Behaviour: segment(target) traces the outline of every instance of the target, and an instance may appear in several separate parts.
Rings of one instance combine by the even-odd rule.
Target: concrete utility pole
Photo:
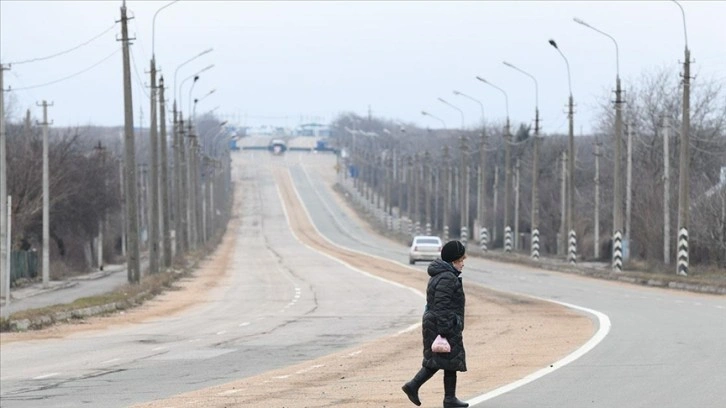
[[[414,224],[414,231],[417,236],[420,232],[421,221],[420,200],[420,186],[421,182],[420,171],[420,162],[418,152],[413,155],[413,160],[409,162],[409,164],[413,179],[413,211],[415,223]]]
[[[170,228],[170,214],[171,210],[169,202],[169,191],[168,162],[167,153],[168,149],[166,127],[164,88],[164,79],[161,75],[159,83],[160,125],[160,145],[161,161],[160,165],[161,169],[160,190],[160,206],[162,214],[163,237],[163,264],[165,268],[171,267],[172,257],[171,237]]]
[[[678,256],[677,275],[688,276],[689,258],[689,249],[688,245],[689,235],[688,231],[689,225],[689,194],[690,162],[689,147],[690,117],[690,52],[688,48],[685,13],[678,1],[674,1],[681,10],[683,21],[685,43],[683,67],[683,91],[682,120],[680,140],[679,175],[678,238]]]
[[[612,40],[615,46],[616,56],[616,88],[615,92],[616,96],[614,107],[615,107],[615,127],[614,142],[615,146],[614,169],[614,174],[613,181],[614,185],[613,206],[613,236],[612,269],[616,272],[622,271],[623,204],[622,179],[622,147],[623,124],[622,111],[622,106],[624,102],[622,96],[621,83],[619,75],[619,49],[617,41],[610,35],[594,27],[579,19],[575,18],[574,21],[599,33],[607,37]]]
[[[149,273],[154,274],[159,272],[160,251],[159,244],[159,189],[158,134],[156,90],[157,92],[155,60],[152,55],[150,72],[151,78],[150,103],[150,130],[149,134],[150,146],[150,176],[151,178],[149,200],[150,209],[149,232]]]
[[[9,268],[6,267],[10,254],[8,250],[8,244],[10,241],[10,237],[7,232],[8,228],[7,223],[8,206],[7,205],[7,172],[6,149],[6,132],[5,119],[4,96],[4,71],[10,68],[0,63],[0,296],[4,298],[8,301],[10,294],[8,289],[11,276]]]
[[[576,243],[576,238],[574,224],[574,164],[575,160],[574,137],[574,102],[572,93],[570,69],[568,60],[559,48],[554,40],[549,40],[549,42],[559,53],[565,61],[567,69],[569,94],[568,101],[568,150],[566,191],[567,198],[566,207],[566,230],[568,235],[564,236],[565,247],[567,251],[569,263],[576,263],[577,254]]]
[[[567,152],[563,151],[560,161],[561,163],[561,174],[560,178],[561,182],[561,214],[560,238],[558,247],[560,248],[558,252],[562,255],[567,254],[568,241],[561,238],[567,236],[567,160]]]
[[[599,249],[599,237],[600,233],[599,229],[600,193],[600,171],[599,162],[601,154],[600,152],[601,142],[596,139],[594,143],[595,145],[595,176],[594,180],[595,186],[595,200],[594,223],[594,238],[593,242],[594,252],[594,258],[598,260],[600,256]]]
[[[492,221],[493,219],[492,228],[492,236],[495,242],[497,238],[498,229],[497,227],[498,225],[498,199],[499,177],[499,167],[495,166],[494,178],[493,187],[493,212]]]
[[[486,164],[487,136],[483,122],[480,146],[479,183],[478,216],[481,230],[480,233],[480,243],[482,251],[488,251],[488,229],[486,206],[485,202],[488,195],[487,189]]]
[[[449,237],[449,223],[450,219],[449,215],[450,209],[450,199],[451,193],[450,191],[451,187],[450,178],[449,155],[449,148],[447,144],[444,147],[443,159],[444,157],[444,174],[443,178],[444,180],[443,184],[444,188],[443,207],[443,236],[445,241],[448,241]]]
[[[482,103],[478,100],[470,96],[455,90],[452,92],[456,95],[464,97],[475,102],[479,105],[481,113],[481,124],[482,130],[480,146],[480,161],[477,173],[478,180],[477,181],[477,217],[480,227],[479,238],[482,251],[488,251],[488,233],[486,219],[486,209],[484,203],[485,197],[487,196],[485,183],[486,179],[485,163],[486,161],[486,134],[484,118],[484,108]]]
[[[515,195],[515,201],[514,224],[514,235],[513,242],[515,251],[519,249],[520,242],[519,237],[519,214],[520,178],[520,162],[517,158],[515,165],[514,187]]]
[[[42,282],[43,288],[48,288],[50,279],[49,274],[49,184],[48,129],[47,108],[52,105],[43,100],[39,106],[43,106],[43,122],[38,124],[43,126],[43,160],[42,177],[43,201],[42,217],[43,221],[42,230]]]
[[[476,78],[480,81],[493,87],[502,93],[505,97],[506,121],[504,132],[505,156],[505,176],[504,209],[504,225],[505,231],[510,230],[509,207],[511,204],[512,182],[511,155],[511,142],[510,119],[508,105],[508,94],[501,88],[493,84],[487,80],[477,76]],[[511,242],[511,237],[505,237],[505,241],[510,240]],[[506,244],[504,249],[507,250]]]
[[[663,209],[664,216],[663,227],[663,256],[664,264],[668,265],[670,262],[670,169],[669,156],[670,124],[668,116],[664,116],[663,121],[663,130],[664,138],[663,143],[664,165],[663,186],[664,184]]]
[[[431,235],[431,202],[430,198],[432,190],[431,185],[431,181],[432,175],[430,163],[431,163],[431,158],[430,154],[428,150],[424,151],[423,172],[423,177],[425,185],[424,191],[425,213],[425,227],[426,235]]]
[[[539,231],[538,226],[539,210],[538,187],[539,159],[539,142],[540,122],[538,104],[538,82],[534,76],[510,63],[504,61],[503,64],[512,68],[528,76],[534,81],[535,87],[535,123],[534,136],[533,159],[532,189],[531,220],[531,257],[535,259],[539,259]]]
[[[627,143],[627,157],[626,180],[626,197],[625,220],[625,231],[624,235],[628,241],[630,249],[631,242],[630,239],[632,235],[631,227],[632,211],[632,154],[634,126],[632,122],[628,128],[626,125]]]
[[[133,105],[131,87],[129,44],[131,40],[128,36],[128,23],[126,5],[124,0],[121,9],[123,64],[125,127],[125,155],[126,209],[127,237],[128,241],[127,250],[127,266],[128,282],[135,283],[140,283],[140,258],[137,201],[135,148],[133,120]]]
[[[105,212],[100,215],[98,225],[97,250],[97,264],[99,271],[103,271],[104,266],[103,259],[103,244],[104,238],[103,236],[105,220]],[[104,180],[104,196],[106,192],[106,179],[105,156],[105,152],[106,150],[99,140],[98,144],[95,148],[99,157],[103,174]]]
[[[461,152],[460,175],[460,210],[461,214],[460,219],[461,219],[460,226],[460,237],[462,242],[466,247],[468,240],[469,233],[468,222],[468,176],[467,171],[468,167],[466,157],[468,147],[467,146],[467,138],[462,135],[460,139],[461,144],[460,146]]]

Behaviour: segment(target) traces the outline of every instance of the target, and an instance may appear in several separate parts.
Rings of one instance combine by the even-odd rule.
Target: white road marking
[[[283,376],[278,376],[272,377],[275,379],[286,379],[290,377],[290,375],[281,375]]]
[[[166,348],[165,346],[161,346],[159,347],[153,348],[152,351],[158,351],[165,350]]]
[[[224,330],[222,331],[220,331],[215,334],[219,335],[222,335],[226,333],[226,331]]]
[[[113,358],[115,359],[111,359],[100,363],[101,364],[108,364],[121,360],[118,358]]]
[[[250,325],[250,322],[244,322],[240,324],[239,323],[239,327],[244,327]]]
[[[39,380],[48,378],[56,376],[60,374],[60,373],[55,372],[57,373],[51,373],[39,376],[32,378],[35,380]]]
[[[562,305],[566,307],[586,312],[597,317],[599,323],[599,327],[596,333],[584,344],[572,353],[560,360],[521,379],[466,401],[471,405],[477,404],[491,399],[520,387],[555,371],[578,359],[587,353],[595,347],[606,337],[610,330],[611,324],[609,317],[601,312],[575,305],[548,299],[533,296],[523,295],[536,299],[550,302]]]

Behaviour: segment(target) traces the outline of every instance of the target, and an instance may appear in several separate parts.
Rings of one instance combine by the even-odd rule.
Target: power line
[[[41,84],[24,87],[20,88],[11,89],[15,91],[32,89],[46,86],[58,83],[77,76],[88,71],[104,62],[119,52],[122,48],[118,48],[112,53],[101,60],[90,66],[80,71],[65,77],[56,80]]]
[[[74,47],[67,50],[56,53],[45,57],[41,57],[9,63],[9,65],[17,65],[34,62],[42,61],[46,60],[69,53],[84,46],[88,44],[107,33],[115,27],[117,23],[115,23],[111,26],[105,30],[101,33],[86,41]]]

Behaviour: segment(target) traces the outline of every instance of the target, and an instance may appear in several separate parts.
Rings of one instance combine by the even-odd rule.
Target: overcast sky
[[[590,132],[600,105],[610,100],[616,73],[616,48],[610,39],[573,21],[575,16],[614,37],[619,45],[620,74],[626,87],[645,73],[669,67],[677,76],[684,54],[684,27],[680,10],[674,1],[370,1],[262,1],[180,1],[162,10],[156,18],[154,47],[157,63],[166,79],[167,100],[173,101],[175,76],[177,84],[213,63],[192,89],[190,79],[176,96],[187,114],[190,97],[199,99],[196,114],[211,111],[238,124],[257,126],[263,124],[293,127],[304,121],[328,122],[343,111],[380,117],[439,128],[442,123],[421,114],[422,109],[442,119],[449,128],[461,127],[461,113],[437,100],[440,96],[463,111],[466,128],[481,124],[481,109],[475,101],[452,94],[455,89],[483,103],[486,121],[501,121],[507,116],[502,92],[475,79],[479,75],[507,92],[511,121],[532,123],[535,103],[534,81],[501,63],[507,61],[537,77],[539,85],[539,102],[544,132],[566,132],[567,70],[564,59],[547,41],[554,38],[569,62],[573,97],[576,103],[575,130]],[[33,117],[43,117],[37,104],[43,100],[54,103],[47,116],[58,126],[123,125],[122,60],[119,25],[121,1],[1,1],[0,6],[0,61],[12,69],[5,72],[4,85],[12,88],[12,112],[17,119],[30,107]],[[696,80],[726,81],[726,1],[680,1],[686,16],[687,36]],[[131,47],[135,126],[149,124],[148,70],[151,57],[153,15],[170,1],[126,1],[131,19],[128,31],[136,39]],[[213,51],[180,67],[184,62],[211,47]]]

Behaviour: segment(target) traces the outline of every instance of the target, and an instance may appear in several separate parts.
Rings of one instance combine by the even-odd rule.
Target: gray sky
[[[673,1],[372,1],[266,1],[181,1],[161,10],[156,20],[154,45],[157,65],[165,76],[168,100],[173,100],[175,71],[177,84],[212,63],[192,90],[190,79],[177,95],[188,112],[190,97],[198,99],[197,114],[212,111],[241,125],[267,124],[293,127],[304,121],[331,121],[338,113],[350,111],[382,117],[439,128],[441,123],[420,113],[423,109],[444,120],[449,129],[462,126],[459,112],[437,100],[439,96],[463,110],[466,128],[481,124],[481,110],[477,102],[452,94],[455,89],[482,102],[487,121],[500,121],[506,117],[504,94],[474,78],[480,75],[506,91],[511,121],[532,123],[535,101],[534,82],[501,62],[507,61],[535,76],[539,83],[539,102],[544,132],[566,132],[567,70],[564,60],[547,40],[554,38],[570,64],[572,91],[576,105],[575,133],[591,131],[599,105],[612,98],[616,69],[615,46],[610,39],[573,21],[574,16],[613,36],[619,44],[620,74],[625,86],[647,72],[666,67],[677,73],[684,54],[684,30],[681,12]],[[30,109],[33,116],[40,119],[42,112],[36,104],[43,100],[54,103],[48,114],[56,126],[123,125],[122,61],[119,23],[121,1],[0,1],[0,59],[3,64],[13,63],[11,71],[5,71],[5,87],[13,87],[15,117]],[[726,83],[726,1],[680,1],[686,16],[688,43],[697,80],[716,80]],[[170,1],[126,1],[131,19],[129,31],[136,39],[132,47],[134,114],[136,127],[142,110],[144,127],[149,125],[148,71],[152,50],[152,25],[154,13]],[[98,36],[94,41],[54,58],[25,63],[19,62],[50,56],[76,47]],[[179,68],[181,64],[210,47],[213,51]]]

